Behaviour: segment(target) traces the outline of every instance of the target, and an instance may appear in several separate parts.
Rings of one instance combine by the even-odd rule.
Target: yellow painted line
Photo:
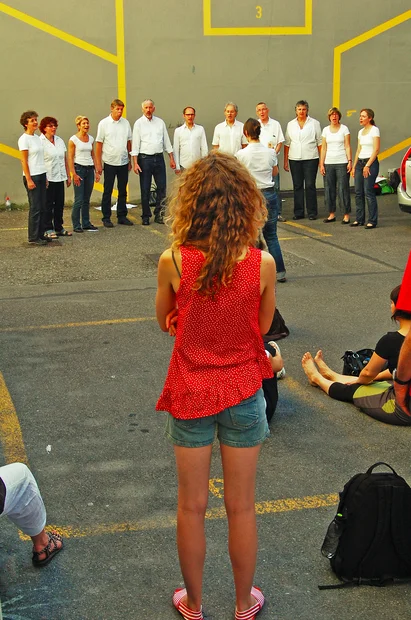
[[[410,146],[411,144],[411,137],[410,137],[378,154],[378,158],[380,162],[381,161],[399,152],[404,150]]]
[[[27,230],[27,227],[24,227],[20,228],[2,228],[1,231],[2,232],[18,231],[23,230]]]
[[[135,323],[149,321],[155,321],[157,317],[139,317],[137,318],[111,319],[97,321],[77,322],[57,324],[39,325],[20,327],[16,327],[0,328],[0,333],[19,332],[42,330],[60,329],[84,327],[88,327],[108,325],[113,325]]]
[[[332,234],[326,233],[312,228],[296,222],[288,222],[282,223],[285,226],[289,226],[304,230],[308,232],[312,233],[318,236],[325,237],[332,237]]]
[[[37,19],[29,15],[0,2],[0,11],[14,18],[48,34],[66,42],[85,51],[101,58],[116,65],[118,64],[117,56],[68,33],[57,28],[47,23]]]
[[[7,155],[15,158],[20,160],[20,151],[17,149],[8,146],[2,143],[0,143],[0,152],[1,152]]]
[[[308,35],[312,34],[312,8],[313,0],[305,0],[305,8],[304,10],[305,22],[304,26],[252,27],[212,27],[212,21],[211,0],[203,0],[203,32],[204,36],[261,36],[266,35],[271,36],[282,35]]]
[[[47,530],[57,529],[65,538],[80,538],[116,534],[128,532],[140,532],[172,528],[176,528],[176,519],[175,515],[165,515],[151,519],[143,519],[139,521],[105,524],[98,524],[85,527],[72,526],[48,525]],[[256,513],[259,515],[265,515],[316,509],[332,506],[338,504],[338,494],[323,494],[325,495],[308,496],[300,498],[289,498],[269,501],[259,502],[255,504]],[[206,520],[215,520],[226,519],[226,512],[224,506],[217,508],[213,508],[206,511]],[[20,532],[20,538],[24,540],[29,540],[29,538]]]
[[[353,38],[334,48],[333,90],[333,106],[340,108],[341,83],[341,58],[343,53],[379,35],[401,24],[411,18],[411,10],[409,10],[387,21],[382,23],[358,36]]]
[[[118,93],[118,97],[126,104],[126,83],[125,60],[124,14],[123,0],[115,0],[116,30],[117,56],[117,64],[118,66],[117,71]],[[126,115],[126,106],[125,104],[124,115]]]
[[[4,459],[7,464],[15,462],[21,462],[28,465],[28,461],[25,448],[21,429],[13,402],[8,390],[2,373],[0,371],[0,441],[2,446]]]

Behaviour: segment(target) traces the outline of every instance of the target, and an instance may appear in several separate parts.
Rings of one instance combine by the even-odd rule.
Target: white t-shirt
[[[325,140],[327,145],[326,151],[325,164],[347,164],[348,160],[344,144],[345,142],[345,136],[350,135],[350,132],[347,126],[341,124],[337,132],[332,132],[329,125],[323,129],[322,136]]]
[[[243,123],[235,120],[234,124],[230,125],[225,121],[219,124],[215,128],[212,143],[213,146],[219,146],[220,151],[235,155],[240,148],[242,144],[247,144],[247,140],[243,133]]]
[[[29,135],[25,133],[18,139],[18,146],[20,151],[28,151],[28,165],[31,177],[35,175],[38,175],[46,173],[46,168],[44,160],[44,149],[42,141],[38,135]]]
[[[366,159],[370,158],[374,149],[374,145],[373,140],[376,137],[380,137],[380,132],[377,126],[372,126],[368,133],[364,136],[363,133],[365,128],[361,129],[358,134],[358,141],[361,147],[360,152],[358,156],[359,159]]]
[[[301,129],[297,119],[290,121],[287,126],[285,140],[285,145],[289,147],[289,153],[288,158],[291,160],[299,160],[318,159],[319,155],[318,148],[322,143],[321,125],[318,121],[308,116],[305,123]]]
[[[75,152],[74,163],[85,166],[94,166],[94,163],[91,154],[94,141],[93,137],[89,135],[88,138],[88,142],[84,142],[74,135],[69,139],[75,144]]]
[[[63,140],[59,136],[54,136],[54,145],[43,133],[40,137],[43,143],[44,149],[44,159],[47,171],[47,178],[49,182],[61,182],[67,180],[67,175],[65,163],[65,159],[66,147]]]
[[[274,149],[266,147],[260,143],[249,143],[247,147],[238,151],[236,154],[237,159],[246,166],[251,174],[254,178],[259,189],[268,189],[273,187],[274,183],[272,177],[272,173],[273,167],[277,165],[278,160]]]
[[[113,166],[120,166],[128,164],[128,150],[127,143],[132,140],[132,135],[130,123],[126,119],[122,117],[117,121],[113,120],[111,115],[101,120],[99,124],[96,138],[96,142],[103,143],[102,152],[102,158],[103,162]]]

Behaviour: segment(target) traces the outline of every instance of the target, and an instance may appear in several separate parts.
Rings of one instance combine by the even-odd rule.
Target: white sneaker
[[[284,367],[279,371],[277,372],[276,377],[277,375],[277,380],[281,380],[282,379],[286,376],[286,372]]]
[[[281,370],[276,373],[277,379],[278,380],[282,379],[286,376],[286,372],[284,366]],[[281,351],[279,346],[275,341],[271,341],[267,343],[274,348],[275,348],[279,355],[281,355]]]

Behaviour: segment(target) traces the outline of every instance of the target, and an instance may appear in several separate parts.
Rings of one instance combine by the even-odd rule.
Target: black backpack
[[[381,461],[371,466],[366,473],[357,474],[348,481],[341,494],[336,516],[328,529],[321,551],[330,560],[331,566],[338,578],[344,582],[335,586],[318,586],[322,589],[364,584],[382,586],[396,579],[411,580],[411,489],[405,480],[397,474],[391,466]],[[386,465],[392,472],[372,472],[378,465]]]
[[[343,367],[342,374],[346,375],[355,376],[359,376],[360,373],[370,360],[371,357],[375,350],[369,348],[365,348],[355,352],[351,350],[347,350],[341,358],[344,363]]]

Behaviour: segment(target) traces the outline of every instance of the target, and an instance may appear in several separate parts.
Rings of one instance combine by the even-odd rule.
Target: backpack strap
[[[177,264],[175,257],[174,251],[172,249],[172,259],[178,275],[181,280],[181,273]]]
[[[368,469],[366,473],[368,475],[372,473],[372,472],[377,466],[384,465],[390,469],[397,477],[398,475],[394,469],[388,464],[384,462],[377,462]]]

